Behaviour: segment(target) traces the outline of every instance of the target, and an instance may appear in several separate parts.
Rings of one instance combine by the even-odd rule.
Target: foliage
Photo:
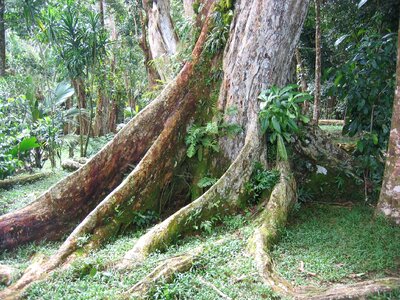
[[[241,132],[242,128],[236,124],[228,124],[221,121],[215,121],[209,122],[204,126],[193,124],[187,131],[187,135],[185,139],[185,142],[188,147],[187,150],[187,156],[190,158],[194,157],[197,153],[198,160],[202,162],[204,151],[210,150],[215,152],[219,152],[219,148],[218,139],[223,136],[233,136]]]
[[[198,187],[201,188],[205,188],[209,187],[213,185],[217,182],[218,179],[213,177],[202,177],[197,184]]]
[[[383,37],[377,34],[363,34],[359,42],[350,41],[346,47],[351,54],[351,58],[346,62],[338,73],[336,78],[336,82],[338,86],[338,94],[347,102],[347,110],[346,123],[343,132],[352,136],[364,131],[376,132],[378,136],[380,145],[384,146],[387,140],[390,129],[391,110],[393,101],[393,94],[395,77],[396,37],[394,34],[386,34]]]
[[[19,155],[21,151],[18,151],[20,143],[30,138],[30,133],[27,127],[27,121],[28,117],[25,112],[26,104],[26,97],[19,97],[17,98],[10,98],[5,102],[0,101],[0,178],[2,179],[9,175],[13,174],[18,168],[23,166],[22,156]],[[28,150],[27,148],[22,150]]]
[[[310,95],[306,93],[297,92],[297,85],[288,85],[288,86],[281,88],[274,86],[269,89],[262,92],[259,97],[259,100],[262,101],[259,117],[261,125],[261,129],[263,134],[267,133],[269,137],[269,143],[277,143],[277,152],[280,158],[287,161],[287,154],[284,140],[290,142],[292,133],[299,133],[299,128],[296,121],[300,120],[305,123],[309,122],[309,119],[301,113],[301,108],[299,104],[311,99]]]
[[[233,18],[233,13],[234,5],[233,1],[229,0],[219,0],[215,6],[213,16],[213,26],[208,36],[204,47],[204,51],[212,55],[217,53],[222,50],[225,46],[228,38],[230,25]]]
[[[337,74],[335,81],[337,87],[336,92],[346,103],[347,111],[343,133],[351,137],[358,136],[357,146],[355,154],[362,167],[361,171],[366,181],[372,180],[380,186],[380,179],[383,173],[383,152],[386,151],[392,113],[393,94],[395,82],[396,35],[391,33],[382,35],[378,33],[361,31],[357,37],[347,37],[347,50],[350,54],[350,58],[345,63]]]
[[[261,163],[257,162],[254,166],[252,174],[249,182],[245,186],[246,191],[250,198],[250,204],[254,204],[258,203],[264,192],[271,192],[274,187],[278,182],[280,177],[280,174],[278,170],[266,170]]]

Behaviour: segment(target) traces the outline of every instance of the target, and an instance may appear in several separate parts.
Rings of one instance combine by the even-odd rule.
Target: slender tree
[[[313,117],[313,121],[316,125],[318,122],[320,113],[321,91],[321,33],[321,21],[320,10],[321,0],[315,0],[315,10],[316,14],[315,19],[316,24],[315,37],[315,89],[314,94]]]
[[[378,206],[377,205],[378,211],[383,212],[386,216],[390,218],[400,225],[400,25],[399,23],[398,38],[398,45],[397,62],[396,75],[397,81],[393,106],[393,110],[391,128],[384,175]]]
[[[6,49],[5,30],[5,22],[4,18],[5,10],[5,0],[0,0],[0,76],[4,76],[5,75],[6,65]]]

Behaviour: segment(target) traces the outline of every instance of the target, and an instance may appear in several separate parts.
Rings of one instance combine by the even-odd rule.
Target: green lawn
[[[357,205],[349,207],[341,207],[330,205],[309,204],[303,207],[292,216],[291,221],[280,242],[273,250],[273,255],[279,272],[286,278],[296,285],[306,285],[323,286],[335,283],[341,283],[352,282],[364,279],[395,275],[400,276],[400,227],[391,225],[381,217],[376,218],[372,207]]]

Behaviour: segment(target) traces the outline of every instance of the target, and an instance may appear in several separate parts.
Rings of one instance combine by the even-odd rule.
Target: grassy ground
[[[36,198],[44,192],[51,186],[67,175],[68,173],[60,169],[54,169],[53,173],[50,176],[38,181],[23,185],[17,185],[11,188],[6,190],[0,189],[0,215],[10,212],[23,207],[35,200]]]
[[[205,246],[205,251],[189,272],[176,276],[173,282],[159,284],[148,294],[148,299],[221,299],[216,291],[204,284],[204,280],[211,283],[225,294],[234,299],[274,299],[274,295],[268,287],[264,285],[258,275],[251,258],[246,253],[247,241],[252,230],[247,218],[241,215],[237,215],[222,220],[222,225],[214,228],[212,233],[207,233],[183,239],[163,253],[155,253],[148,258],[143,265],[129,272],[121,273],[113,269],[112,264],[116,260],[122,258],[125,252],[130,249],[136,240],[144,232],[138,232],[131,235],[120,237],[88,257],[77,260],[69,270],[62,272],[55,273],[49,280],[36,284],[27,291],[25,295],[27,299],[118,299],[121,293],[127,290],[157,266],[164,259],[186,252],[200,245]],[[18,267],[24,267],[32,254],[30,246],[20,248],[17,252],[0,255],[0,263],[12,264]],[[55,248],[55,243],[50,246],[43,245],[35,249],[50,254]],[[222,244],[218,245],[214,242],[222,238],[227,240]]]
[[[273,254],[279,273],[296,285],[326,286],[335,283],[344,283],[386,276],[400,276],[400,227],[391,225],[381,217],[375,218],[373,208],[360,205],[345,207],[326,205],[310,204],[297,211],[292,217],[292,221],[284,232],[281,242],[275,247]]]
[[[220,225],[210,227],[209,223],[199,226],[206,231],[198,235],[179,240],[176,245],[169,247],[167,251],[155,253],[146,260],[143,265],[129,272],[121,273],[113,268],[114,262],[121,258],[134,244],[138,237],[144,233],[145,229],[119,237],[87,257],[79,258],[68,270],[54,273],[48,280],[33,285],[25,294],[27,299],[118,299],[122,292],[126,291],[156,267],[164,259],[189,251],[202,244],[205,250],[200,258],[188,272],[177,275],[173,282],[157,284],[148,296],[149,299],[221,299],[217,292],[203,282],[208,282],[233,299],[277,299],[276,295],[262,282],[256,271],[253,260],[246,252],[247,242],[253,230],[252,216],[239,214],[219,221]],[[400,228],[393,226],[381,218],[374,218],[373,208],[359,204],[348,207],[308,203],[300,207],[291,215],[289,226],[282,234],[282,238],[272,252],[279,272],[294,284],[300,286],[326,286],[336,283],[348,283],[366,279],[387,276],[400,276]],[[61,178],[67,175],[65,171],[57,170],[52,176],[28,185],[18,186],[6,191],[0,191],[0,213],[11,211],[25,205]],[[12,251],[0,253],[0,264],[11,265],[21,272],[40,255],[49,256],[59,248],[60,242],[44,243],[37,245],[27,245]],[[400,290],[390,293],[370,297],[370,299],[400,299]],[[215,244],[219,239],[225,239],[223,244]]]

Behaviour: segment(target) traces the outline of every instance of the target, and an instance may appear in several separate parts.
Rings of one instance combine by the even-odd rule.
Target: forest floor
[[[134,221],[139,229],[135,232],[124,232],[97,251],[91,253],[86,257],[79,258],[66,270],[56,272],[45,281],[34,284],[25,293],[26,299],[118,299],[126,291],[166,259],[189,251],[203,245],[204,251],[188,272],[178,274],[172,282],[160,282],[147,295],[148,299],[223,299],[223,295],[228,299],[279,299],[263,282],[258,274],[252,258],[247,251],[248,240],[254,230],[254,216],[250,210],[241,213],[224,218],[215,218],[200,225],[200,234],[180,239],[165,251],[152,254],[142,265],[130,271],[118,271],[114,266],[114,262],[122,258],[135,242],[158,218],[153,214],[138,214]],[[376,218],[373,213],[373,206],[365,203],[354,203],[350,201],[338,204],[304,203],[297,205],[290,217],[288,226],[281,234],[282,238],[273,250],[273,256],[278,272],[296,286],[326,286],[336,283],[349,283],[367,279],[389,276],[400,276],[400,227],[393,226],[380,217]],[[57,168],[51,176],[33,183],[0,191],[0,213],[11,211],[32,202],[34,198],[68,173]],[[57,250],[61,242],[44,242],[37,245],[30,244],[11,251],[0,253],[0,264],[11,265],[21,272],[33,261],[41,255],[49,256]],[[400,290],[389,293],[370,297],[370,299],[400,299]],[[222,239],[223,243],[215,243]]]

